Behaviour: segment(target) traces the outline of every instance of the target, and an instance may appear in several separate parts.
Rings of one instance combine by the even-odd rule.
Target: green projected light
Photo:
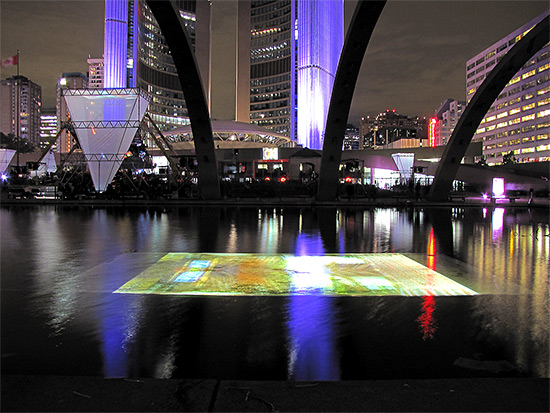
[[[243,254],[185,253],[169,253],[115,291],[115,293],[197,295],[338,295],[372,296],[393,295],[407,296],[444,295],[476,295],[476,292],[401,254],[359,254],[308,256]]]

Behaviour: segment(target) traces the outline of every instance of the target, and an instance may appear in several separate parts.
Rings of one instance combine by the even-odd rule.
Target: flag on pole
[[[17,65],[18,61],[18,54],[14,55],[1,61],[1,67],[13,66]]]

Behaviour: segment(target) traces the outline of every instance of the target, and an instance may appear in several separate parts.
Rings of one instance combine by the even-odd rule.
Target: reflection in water
[[[292,289],[298,291],[308,291],[311,295],[304,296],[292,295],[288,298],[288,323],[289,349],[288,378],[294,380],[339,380],[339,368],[335,340],[334,314],[336,310],[331,306],[332,301],[320,295],[316,295],[316,291],[321,290],[332,282],[323,262],[317,263],[311,261],[294,260],[300,268],[294,267],[289,269],[297,274],[291,279]],[[324,253],[320,235],[310,235],[299,233],[296,240],[296,255],[320,255]]]
[[[437,328],[433,314],[435,310],[435,298],[433,294],[433,274],[428,270],[426,277],[426,294],[422,300],[422,315],[417,319],[423,332],[423,340],[432,339]],[[428,241],[427,252],[427,262],[426,266],[431,270],[436,271],[436,246],[434,233],[432,228]]]
[[[243,366],[256,365],[247,378],[271,379],[275,373],[297,379],[336,379],[349,376],[364,378],[368,368],[370,377],[376,378],[378,368],[391,370],[405,377],[419,352],[442,355],[430,369],[445,372],[457,357],[504,359],[516,366],[521,374],[537,377],[549,377],[549,294],[550,228],[547,211],[516,208],[407,210],[375,208],[236,208],[100,209],[39,206],[0,208],[2,297],[2,353],[17,354],[3,359],[2,368],[6,374],[62,374],[157,377],[201,377],[204,365],[210,377],[236,377]],[[433,297],[428,269],[423,302],[399,297],[343,297],[336,299],[314,296],[230,298],[195,301],[174,297],[110,294],[139,273],[132,265],[132,250],[141,253],[194,252],[317,255],[329,253],[415,253],[430,270],[453,270],[452,278],[485,293],[476,297]],[[323,270],[313,262],[306,269],[316,276],[294,279],[295,284],[312,291],[323,282]],[[353,319],[363,319],[369,329],[350,329],[344,338],[342,333]],[[107,264],[127,255],[127,261],[111,271],[105,271]],[[403,339],[418,352],[403,353]]]

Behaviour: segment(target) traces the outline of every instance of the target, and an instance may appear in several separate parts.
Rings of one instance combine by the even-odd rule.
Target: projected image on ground
[[[401,254],[361,254],[306,256],[282,255],[192,253],[169,253],[114,292],[119,293],[152,294],[209,295],[370,295],[376,296],[389,295],[413,296],[438,295],[474,295],[476,292]]]

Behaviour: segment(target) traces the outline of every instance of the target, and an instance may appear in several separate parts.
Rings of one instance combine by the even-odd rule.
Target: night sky
[[[399,113],[411,116],[431,116],[445,98],[465,100],[465,66],[468,59],[548,9],[549,1],[396,1],[390,0],[384,10],[369,45],[355,93],[349,121],[357,125],[361,116],[376,114],[387,109],[395,109]],[[20,73],[42,86],[43,108],[55,107],[55,83],[63,72],[88,72],[87,56],[101,57],[103,50],[104,1],[44,1],[0,0],[1,32],[1,60],[13,55],[20,49]],[[346,23],[350,20],[355,1],[346,0]],[[1,79],[16,74],[16,67],[2,68]],[[212,26],[223,26],[222,21]]]

